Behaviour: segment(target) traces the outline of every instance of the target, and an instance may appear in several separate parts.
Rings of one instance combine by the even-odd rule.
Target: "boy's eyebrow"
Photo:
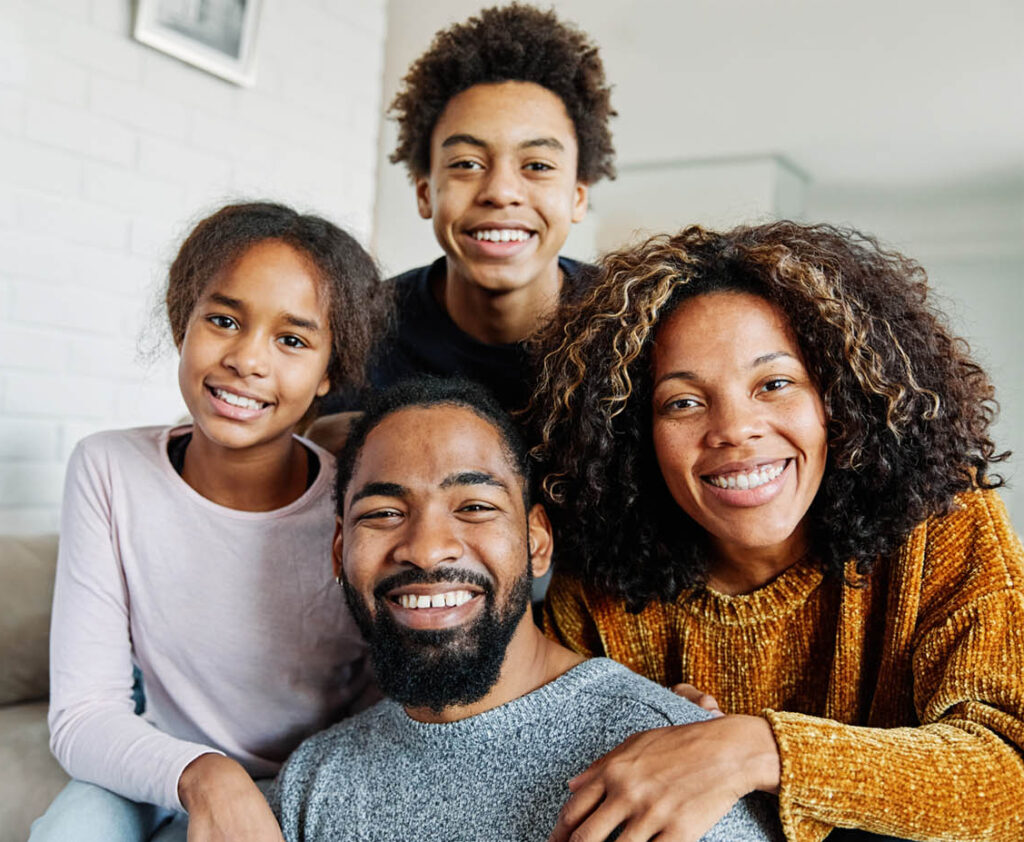
[[[447,476],[440,484],[441,489],[445,489],[458,486],[481,485],[486,485],[500,488],[508,493],[508,488],[506,484],[491,474],[483,471],[464,471]]]
[[[442,149],[463,143],[481,148],[488,148],[488,142],[467,133],[457,133],[446,138],[442,143]],[[539,137],[524,141],[519,144],[520,149],[539,147],[547,147],[560,151],[564,151],[564,146],[556,137]]]
[[[405,497],[408,493],[408,488],[397,483],[389,482],[372,481],[367,483],[353,495],[350,505],[355,503],[364,498],[371,496]]]
[[[460,144],[466,144],[486,148],[487,144],[482,140],[474,136],[467,133],[459,133],[448,136],[442,143],[442,148],[446,148],[452,146]]]

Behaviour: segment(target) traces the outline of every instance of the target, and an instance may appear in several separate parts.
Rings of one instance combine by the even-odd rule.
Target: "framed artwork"
[[[137,40],[195,66],[239,85],[251,85],[255,79],[255,49],[261,0],[137,0],[134,35]]]

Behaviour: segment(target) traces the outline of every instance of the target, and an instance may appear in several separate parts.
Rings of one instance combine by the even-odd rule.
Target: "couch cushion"
[[[48,692],[48,645],[49,623],[57,549],[57,535],[22,537],[3,535],[0,539],[0,705],[45,698]]]
[[[0,842],[25,842],[31,822],[45,811],[49,804],[68,781],[68,777],[48,750],[47,702],[38,702],[0,708]]]

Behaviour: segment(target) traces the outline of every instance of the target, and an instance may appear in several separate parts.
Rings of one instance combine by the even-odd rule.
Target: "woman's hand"
[[[693,685],[685,683],[675,684],[671,689],[674,693],[692,702],[702,708],[710,712],[715,716],[720,716],[724,715],[720,709],[716,699],[711,695],[700,691]]]
[[[780,783],[780,759],[770,726],[762,717],[734,715],[720,717],[693,724],[661,728],[634,735],[568,783],[572,794],[561,812],[549,842],[602,842],[617,828],[622,826],[619,842],[645,842],[655,837],[661,842],[694,842],[707,832],[742,796],[756,789],[775,793]]]
[[[178,786],[179,798],[189,814],[187,842],[284,842],[281,830],[265,798],[241,765],[226,757],[212,753],[199,756],[187,766],[180,777]]]

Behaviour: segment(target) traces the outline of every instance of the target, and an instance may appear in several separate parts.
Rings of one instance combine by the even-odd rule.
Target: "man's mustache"
[[[388,577],[377,584],[372,593],[377,600],[384,599],[387,593],[394,589],[416,584],[433,584],[445,582],[470,584],[480,588],[488,598],[494,595],[494,586],[491,579],[475,571],[464,570],[456,567],[444,566],[426,570],[411,568]]]

